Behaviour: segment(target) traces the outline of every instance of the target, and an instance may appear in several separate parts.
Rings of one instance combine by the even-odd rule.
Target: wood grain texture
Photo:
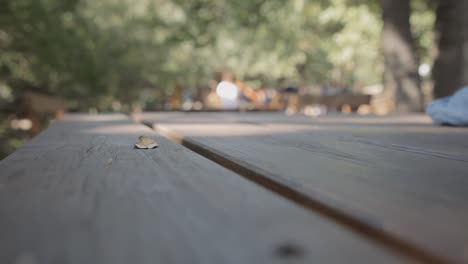
[[[222,117],[212,117],[211,123],[206,116],[204,122],[197,123],[185,118],[155,121],[155,128],[163,134],[183,142],[203,154],[220,162],[230,163],[230,168],[261,183],[279,188],[290,196],[299,196],[298,202],[311,205],[340,218],[348,217],[350,222],[372,233],[426,257],[430,260],[468,263],[468,159],[464,150],[467,144],[468,130],[462,128],[440,127],[432,126],[424,117],[382,118],[346,118],[334,117],[305,122],[303,117],[288,119],[279,115],[275,121],[273,116],[257,118],[253,116],[221,124],[217,124]]]
[[[319,215],[308,211],[278,196],[182,146],[158,136],[145,126],[131,123],[123,115],[68,115],[0,163],[0,263],[33,263],[37,264],[88,263],[116,264],[123,263],[385,263],[399,263],[407,261],[374,243]],[[133,149],[133,144],[141,134],[157,139],[160,147],[152,150]]]
[[[220,113],[172,112],[154,113],[148,112],[133,115],[135,120],[151,126],[158,123],[187,124],[211,124],[228,123],[253,124],[272,127],[276,130],[281,128],[321,132],[332,135],[356,137],[379,142],[390,145],[401,145],[411,148],[462,156],[468,160],[468,151],[467,128],[440,126],[433,125],[429,117],[422,114],[385,116],[366,115],[368,116],[331,114],[323,117],[314,118],[303,115],[288,116],[280,112],[252,113]]]

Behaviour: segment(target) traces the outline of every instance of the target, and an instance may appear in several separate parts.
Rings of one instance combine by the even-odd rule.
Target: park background
[[[468,0],[382,0],[378,1],[336,0],[132,0],[4,0],[0,8],[0,157],[5,157],[38,132],[32,124],[39,121],[42,129],[61,113],[55,109],[80,112],[124,112],[164,110],[199,110],[208,107],[209,95],[220,81],[239,82],[247,92],[272,91],[279,93],[290,90],[300,94],[345,93],[371,95],[371,100],[364,113],[378,114],[420,112],[431,99],[449,95],[468,83]],[[245,109],[275,110],[286,111],[288,106],[280,103],[276,106],[245,105]],[[53,109],[30,114],[31,105]]]

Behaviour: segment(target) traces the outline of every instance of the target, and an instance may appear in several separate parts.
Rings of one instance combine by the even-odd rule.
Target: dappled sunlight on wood
[[[135,132],[142,131],[140,132],[148,131],[145,129],[140,127],[140,128],[130,125],[108,125],[104,126],[100,126],[81,130],[80,132],[86,134],[101,134],[105,135],[122,134],[126,134],[130,131]]]

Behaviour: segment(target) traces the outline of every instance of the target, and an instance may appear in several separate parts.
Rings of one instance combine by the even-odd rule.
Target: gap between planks
[[[215,150],[195,140],[188,139],[178,135],[177,133],[156,124],[141,122],[143,124],[151,128],[160,135],[184,146],[198,154],[273,192],[307,209],[320,214],[329,219],[375,242],[382,244],[391,250],[415,259],[419,260],[423,263],[451,263],[452,261],[431,253],[411,243],[401,239],[390,233],[381,230],[370,225],[336,208],[311,197],[303,193],[297,188],[293,188],[266,175],[269,173],[261,173],[263,170],[259,168],[251,169],[251,165],[247,166],[240,161],[234,161],[228,157],[225,153],[219,153]]]

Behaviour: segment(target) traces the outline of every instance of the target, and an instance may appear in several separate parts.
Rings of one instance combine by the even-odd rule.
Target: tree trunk
[[[435,61],[433,70],[434,88],[434,97],[442,97],[450,95],[463,86],[468,84],[468,18],[467,14],[468,10],[468,0],[439,0],[439,4],[436,13],[436,22],[435,26],[436,38],[438,49],[438,55]]]
[[[384,79],[385,95],[395,102],[395,110],[399,112],[403,112],[422,111],[422,95],[420,87],[420,78],[418,74],[419,63],[415,51],[414,43],[410,26],[410,5],[409,0],[380,0],[382,8],[382,17],[384,22],[381,39],[381,44],[384,56]]]

